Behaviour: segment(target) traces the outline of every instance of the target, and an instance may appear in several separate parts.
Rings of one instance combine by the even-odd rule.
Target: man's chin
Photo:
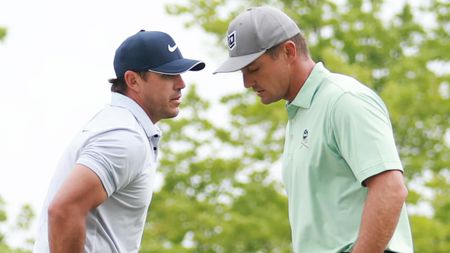
[[[279,100],[270,99],[266,98],[265,100],[262,96],[260,100],[262,102],[260,103],[267,105],[275,102]]]
[[[164,118],[165,119],[176,118],[174,117],[178,116],[179,112],[178,108],[177,110],[173,110],[173,111],[167,113]]]

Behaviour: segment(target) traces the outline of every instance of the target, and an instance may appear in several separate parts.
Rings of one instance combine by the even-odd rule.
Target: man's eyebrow
[[[255,59],[254,61],[248,64],[245,68],[249,68],[250,66],[250,68],[257,64]]]

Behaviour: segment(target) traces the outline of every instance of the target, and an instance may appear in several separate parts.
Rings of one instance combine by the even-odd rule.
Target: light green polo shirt
[[[382,100],[369,88],[350,77],[329,72],[321,63],[317,63],[295,99],[287,105],[288,121],[283,158],[283,179],[287,192],[289,203],[289,216],[295,253],[326,253],[349,252],[357,238],[364,204],[368,190],[361,184],[367,178],[387,170],[403,170],[395,144],[388,112]],[[413,249],[410,228],[405,205],[402,210],[400,220],[392,239],[388,245],[389,250],[402,253],[412,253]]]

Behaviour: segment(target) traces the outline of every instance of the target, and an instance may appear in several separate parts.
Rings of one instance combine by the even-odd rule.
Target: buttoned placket
[[[156,161],[158,156],[158,145],[160,137],[160,135],[159,134],[155,134],[149,138],[153,151],[154,155],[154,161]]]

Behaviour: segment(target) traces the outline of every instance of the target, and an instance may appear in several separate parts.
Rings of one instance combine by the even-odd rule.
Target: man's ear
[[[286,57],[290,62],[296,58],[297,58],[297,50],[296,46],[294,42],[290,40],[289,40],[285,42],[283,48],[283,53],[284,53]]]
[[[134,92],[139,92],[140,88],[138,80],[138,74],[135,72],[128,70],[124,73],[124,80],[129,90],[136,91]]]

